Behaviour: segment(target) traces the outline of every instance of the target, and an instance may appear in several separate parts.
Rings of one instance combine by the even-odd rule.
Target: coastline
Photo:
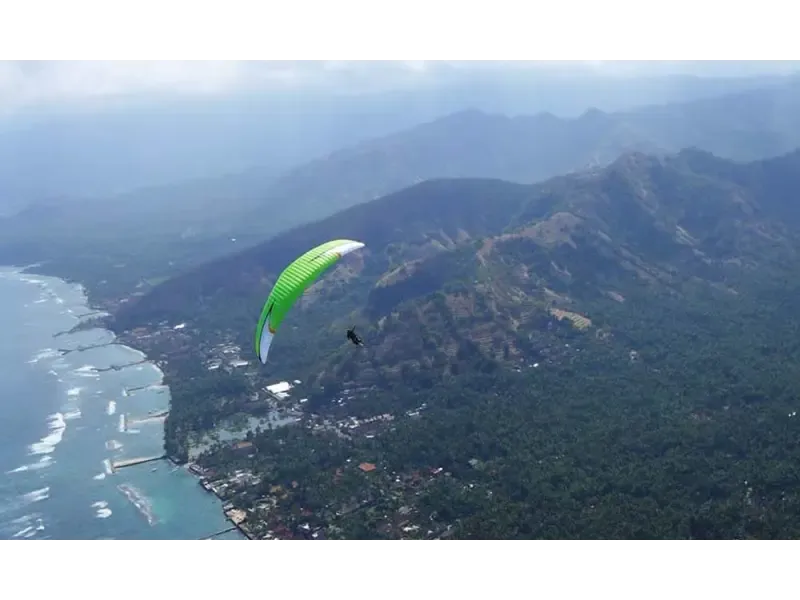
[[[63,274],[48,272],[43,262],[26,265],[5,265],[5,267],[20,275],[51,277],[76,288],[84,300],[88,312],[75,316],[80,320],[71,330],[54,334],[57,336],[87,329],[102,329],[112,334],[113,338],[109,345],[117,345],[141,357],[141,364],[147,364],[158,373],[157,380],[152,385],[164,387],[170,395],[167,409],[163,414],[147,416],[139,420],[148,421],[161,420],[161,443],[164,448],[166,437],[164,421],[167,417],[172,401],[170,382],[171,378],[166,361],[155,360],[147,356],[146,352],[135,344],[135,339],[114,327],[113,315],[109,303],[98,300],[89,285]],[[254,539],[241,525],[241,520],[236,519],[236,515],[231,515],[225,508],[225,500],[218,494],[214,494],[227,521],[233,525],[227,532],[235,528],[244,539]],[[202,485],[202,478],[189,468],[189,463],[172,456],[165,450],[166,459],[190,474]],[[217,532],[202,539],[211,539],[225,532]]]

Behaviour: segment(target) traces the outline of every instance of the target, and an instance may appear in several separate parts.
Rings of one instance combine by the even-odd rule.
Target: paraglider
[[[313,248],[300,256],[287,266],[279,276],[262,309],[256,330],[255,341],[255,352],[262,364],[266,364],[271,343],[286,315],[300,296],[326,271],[344,256],[365,246],[362,242],[344,239],[330,241]],[[352,335],[363,345],[353,330]],[[348,330],[348,339],[353,340],[349,335],[352,330]]]
[[[359,336],[355,332],[355,326],[348,329],[346,335],[347,339],[351,341],[354,345],[359,346],[364,346],[363,342]]]

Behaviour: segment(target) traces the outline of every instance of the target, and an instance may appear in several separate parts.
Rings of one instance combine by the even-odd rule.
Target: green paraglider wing
[[[284,318],[296,301],[323,273],[344,256],[365,246],[362,242],[344,239],[328,241],[308,251],[293,261],[281,273],[263,307],[256,331],[255,340],[255,350],[260,361],[265,365],[271,343]]]

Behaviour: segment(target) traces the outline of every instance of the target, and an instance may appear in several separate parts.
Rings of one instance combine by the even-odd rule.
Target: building
[[[240,452],[250,451],[253,447],[253,443],[249,441],[239,441],[232,444],[232,449],[236,451],[242,451]]]
[[[288,391],[294,386],[287,381],[282,381],[275,384],[269,385],[264,389],[278,399],[284,399],[289,397]]]
[[[266,390],[274,394],[288,392],[293,386],[287,381],[284,381],[274,384],[266,386]]]

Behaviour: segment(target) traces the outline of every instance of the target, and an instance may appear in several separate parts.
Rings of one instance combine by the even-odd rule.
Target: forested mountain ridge
[[[528,184],[595,165],[605,166],[626,151],[670,153],[693,146],[733,160],[756,160],[789,152],[800,145],[800,79],[786,83],[682,103],[648,106],[629,111],[608,113],[591,108],[578,118],[559,118],[549,113],[509,116],[468,109],[392,134],[357,144],[295,168],[278,178],[264,195],[263,206],[270,208],[270,223],[283,228],[324,217],[358,203],[368,201],[430,178],[495,178]],[[259,222],[254,212],[249,223]]]
[[[568,320],[583,328],[602,326],[602,314],[592,314],[588,307],[623,303],[630,294],[673,295],[705,288],[734,296],[753,274],[777,272],[797,258],[797,209],[791,198],[796,184],[800,153],[743,165],[721,160],[701,151],[689,150],[664,158],[628,153],[606,168],[556,178],[541,184],[527,186],[492,180],[441,180],[422,183],[374,202],[360,205],[317,223],[297,228],[236,256],[224,258],[160,285],[116,314],[117,326],[125,329],[149,321],[187,321],[233,331],[243,347],[250,349],[254,319],[279,271],[303,251],[326,240],[344,237],[364,241],[366,249],[332,269],[295,308],[273,345],[270,369],[299,369],[316,373],[330,386],[347,383],[350,376],[369,384],[405,373],[407,380],[418,380],[422,371],[450,375],[457,356],[477,352],[494,360],[527,360],[536,345],[534,332],[555,318]],[[368,352],[335,351],[347,322],[358,322],[371,347]]]
[[[658,302],[660,297],[689,298],[696,294],[737,294],[750,291],[759,277],[782,273],[787,265],[796,264],[799,254],[796,208],[780,192],[790,193],[799,155],[784,159],[785,174],[782,185],[773,165],[756,167],[749,177],[750,188],[714,177],[693,165],[714,159],[701,153],[685,152],[673,159],[660,160],[640,154],[626,155],[603,171],[557,180],[539,187],[504,231],[449,245],[432,234],[426,245],[430,255],[419,257],[419,250],[396,261],[374,285],[359,313],[371,350],[357,354],[342,348],[318,377],[328,392],[347,386],[382,384],[398,379],[409,385],[462,373],[465,357],[474,356],[523,368],[555,350],[550,334],[555,319],[584,332],[602,336],[612,333],[616,324],[610,316],[631,296]],[[758,167],[772,173],[768,178],[759,177]]]
[[[800,285],[800,214],[797,209],[799,152],[746,164],[732,163],[696,149],[661,158],[630,152],[608,166],[525,186],[494,180],[432,180],[288,232],[236,256],[227,257],[162,284],[116,313],[117,330],[142,326],[162,332],[141,343],[150,356],[164,357],[173,400],[167,427],[167,450],[186,459],[195,437],[236,414],[261,414],[264,383],[299,377],[310,393],[300,426],[255,433],[246,457],[223,443],[196,459],[220,480],[242,469],[257,475],[259,483],[230,493],[258,535],[304,536],[308,525],[330,537],[593,538],[670,538],[793,537],[799,535],[800,485],[795,474],[798,434],[796,381],[800,374],[800,322],[794,309]],[[296,304],[276,336],[266,367],[256,362],[251,345],[259,309],[278,273],[288,262],[312,245],[340,237],[359,239],[368,246],[344,259]],[[249,366],[206,371],[204,365],[214,344],[238,343]],[[355,323],[367,346],[356,349],[344,339],[344,329]]]
[[[423,247],[426,242],[425,232],[433,227],[458,238],[460,230],[473,230],[483,233],[501,230],[507,223],[510,215],[520,208],[529,193],[528,186],[500,181],[463,179],[426,181],[373,202],[358,205],[320,221],[295,228],[259,245],[232,256],[224,257],[178,276],[116,314],[117,322],[122,327],[133,325],[146,312],[154,319],[186,317],[196,306],[197,299],[213,317],[211,303],[215,297],[226,303],[251,296],[255,286],[263,286],[268,278],[275,275],[297,256],[315,244],[330,238],[330,232],[337,231],[335,237],[348,237],[364,241],[375,259],[380,259],[380,252],[391,243],[406,244],[410,241]],[[377,274],[383,272],[377,264]]]
[[[529,183],[593,166],[604,166],[626,151],[669,153],[693,145],[731,159],[750,160],[782,154],[800,145],[800,83],[792,78],[782,83],[701,100],[606,113],[591,108],[578,118],[560,118],[548,113],[512,117],[473,110],[465,110],[342,149],[283,172],[274,164],[233,175],[82,201],[69,200],[70,189],[25,211],[13,211],[0,219],[0,260],[13,264],[44,262],[47,273],[83,280],[102,271],[102,295],[109,298],[144,279],[159,280],[206,261],[265,240],[289,228],[328,217],[344,209],[395,192],[422,181],[439,178],[490,178]],[[141,266],[133,276],[119,265]]]

